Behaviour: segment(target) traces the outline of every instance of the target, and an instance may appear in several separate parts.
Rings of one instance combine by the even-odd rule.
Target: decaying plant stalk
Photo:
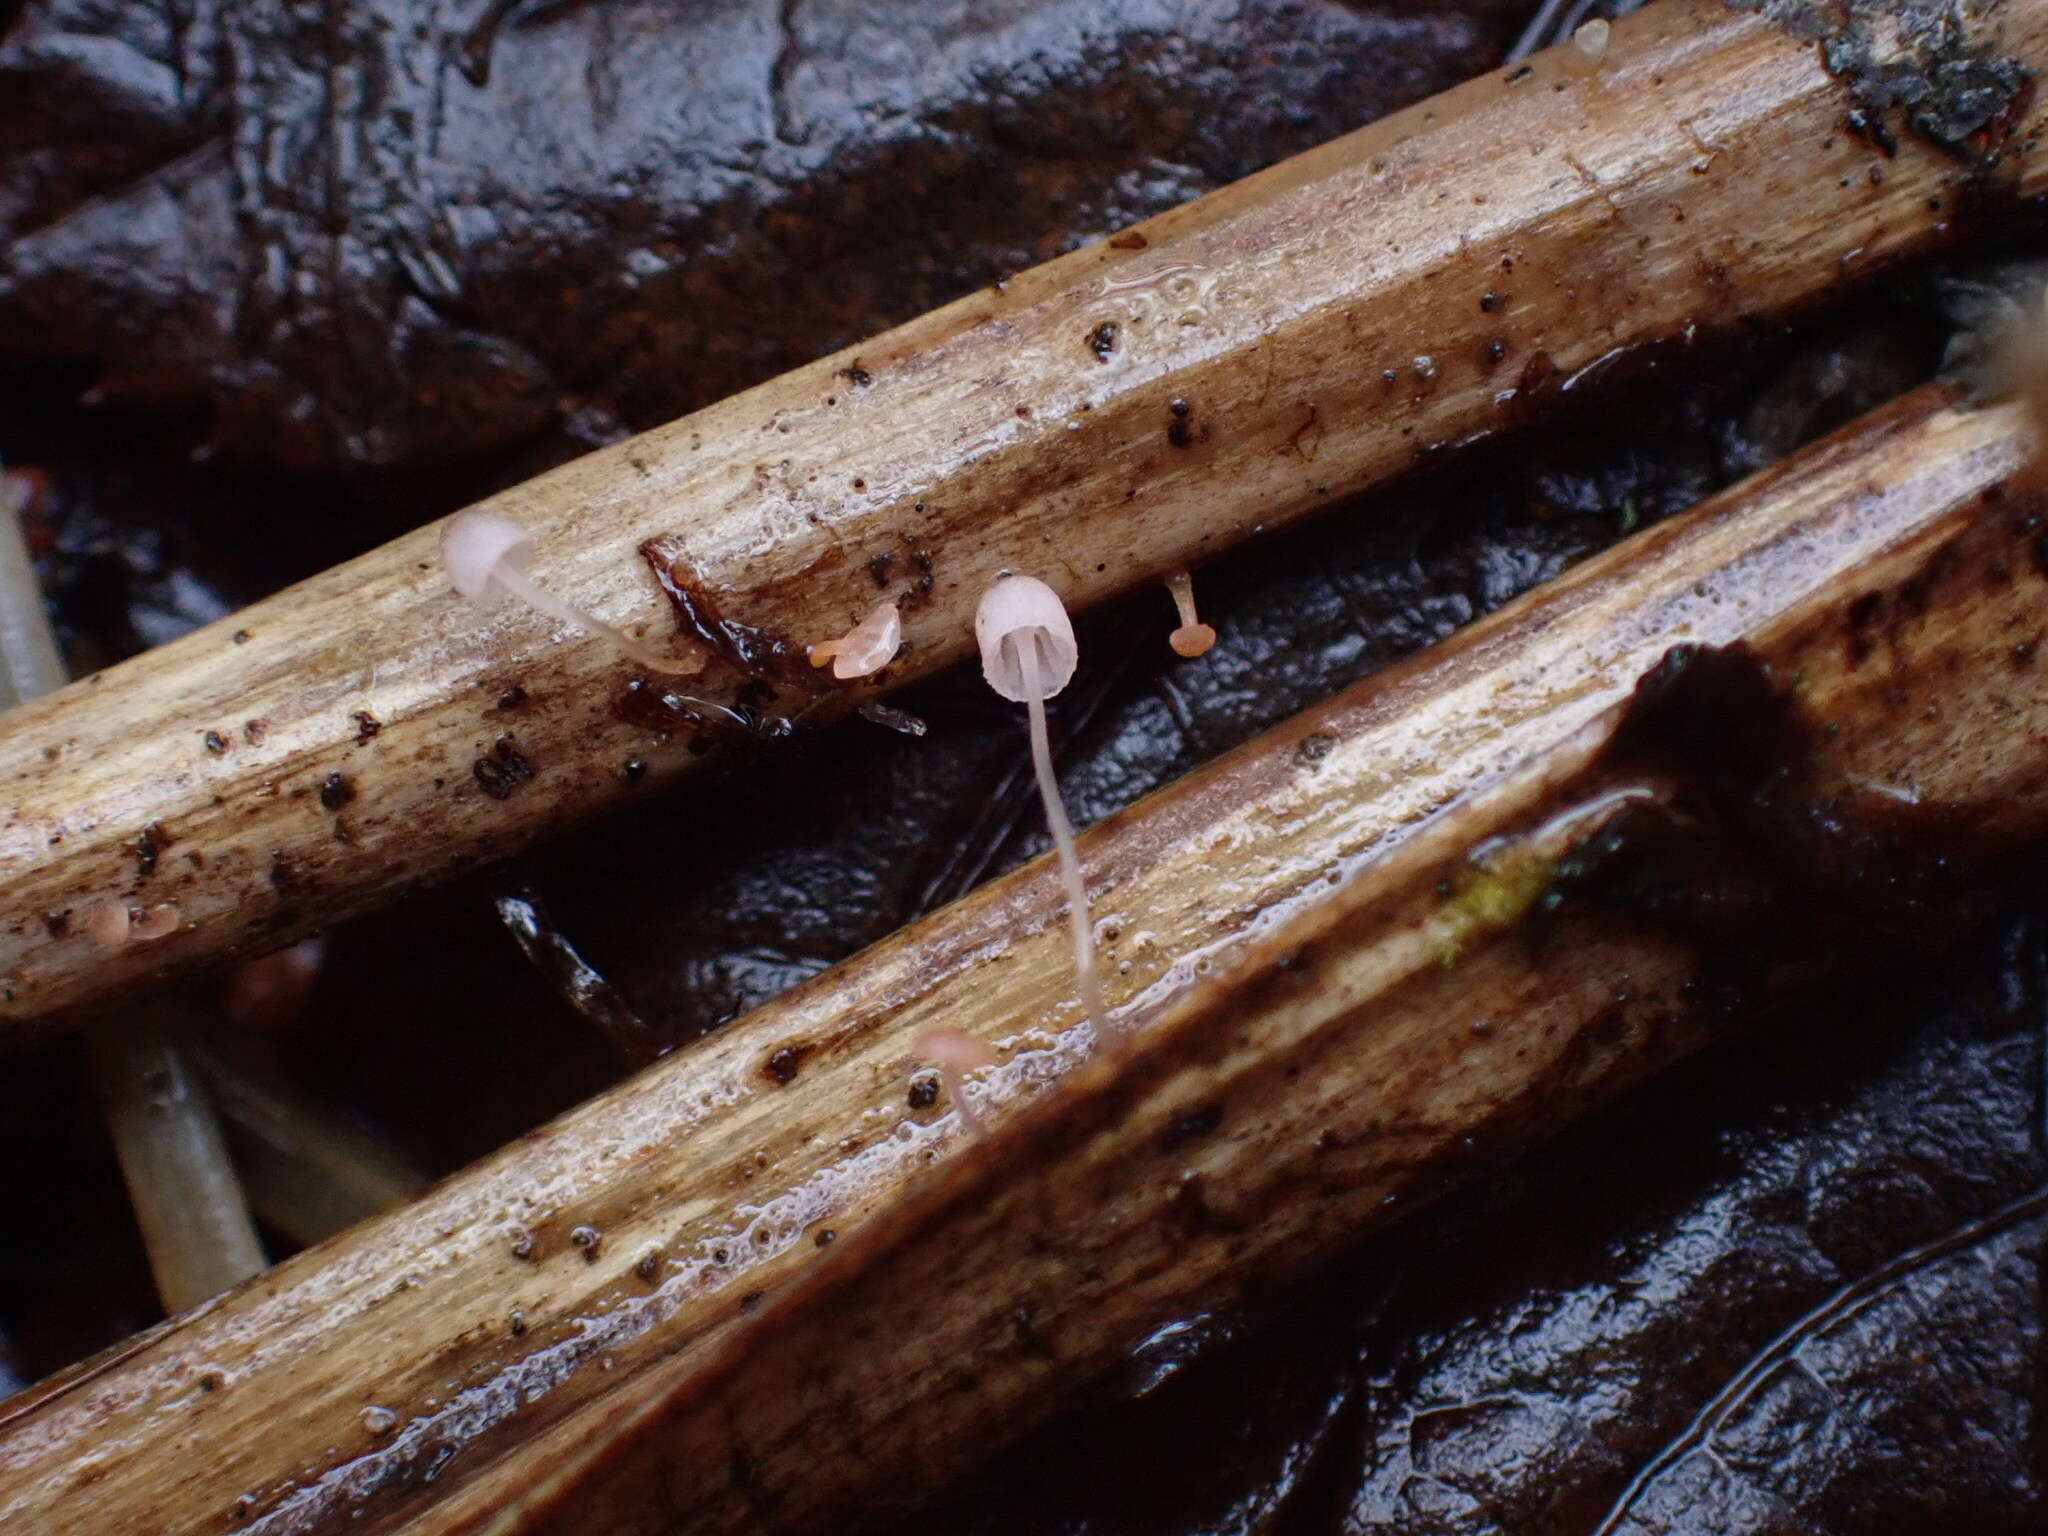
[[[93,1073],[161,1301],[170,1312],[192,1308],[265,1269],[268,1262],[254,1227],[245,1193],[229,1160],[219,1121],[187,1052],[162,1019],[125,1018],[119,1026],[92,1030],[90,1044]]]
[[[844,1529],[903,1504],[1039,1420],[1163,1323],[1196,1311],[1256,1304],[1398,1210],[1846,964],[1938,942],[1981,912],[2016,854],[2048,837],[2048,683],[2038,665],[2048,578],[2034,552],[2048,497],[2021,482],[2011,441],[1963,460],[2003,472],[1850,567],[1788,592],[1723,649],[1710,619],[1595,721],[1456,802],[1381,860],[1284,924],[1151,1025],[1133,1058],[1093,1060],[1046,1105],[969,1149],[805,1273],[788,1294],[704,1353],[655,1366],[598,1415],[582,1414],[527,1452],[545,1480],[440,1504],[405,1529],[562,1536]],[[1881,471],[1776,548],[1819,547],[1898,489]],[[1568,691],[1600,675],[1598,653],[1558,682]],[[1699,538],[1726,501],[1673,535]]]
[[[1243,748],[1082,837],[1112,1012],[1132,1039],[1132,1076],[1098,1083],[1040,1129],[1024,1109],[1084,1061],[1057,872],[1040,859],[671,1058],[415,1202],[279,1267],[261,1282],[0,1408],[0,1524],[165,1532],[454,1531],[518,1501],[584,1455],[640,1394],[686,1393],[680,1420],[650,1409],[646,1444],[574,1494],[592,1514],[561,1529],[630,1531],[649,1510],[699,1511],[707,1528],[740,1528],[868,1497],[861,1470],[922,1487],[928,1474],[888,1460],[905,1442],[871,1415],[894,1402],[929,1445],[985,1445],[1091,1371],[1160,1309],[1217,1300],[1219,1255],[1245,1280],[1279,1274],[1444,1170],[1468,1133],[1491,1143],[1538,1130],[1699,1042],[1704,1022],[1678,1008],[1666,1030],[1588,1020],[1627,973],[1632,996],[1661,999],[1689,961],[1684,945],[1596,907],[1566,909],[1551,941],[1532,947],[1522,921],[1614,809],[1668,803],[1687,765],[1602,759],[1611,713],[1671,645],[1749,643],[1796,687],[1801,718],[1842,728],[1810,768],[1823,785],[1852,772],[1885,805],[1914,790],[1963,814],[1993,804],[2015,836],[2048,817],[2035,718],[2048,709],[2030,659],[2042,626],[2041,581],[1993,500],[2023,460],[2017,411],[1957,412],[1929,389],[1684,517],[1650,530],[1415,659]],[[880,1243],[875,1270],[924,1287],[929,1250],[862,1232],[901,1233],[915,1208],[952,1244],[960,1209],[939,1157],[970,1165],[991,1211],[1043,1199],[1008,1239],[958,1235],[992,1256],[962,1289],[912,1289],[878,1304],[836,1261],[851,1243]],[[992,1139],[973,1154],[914,1049],[933,1027],[971,1028],[1003,1058],[984,1078]],[[719,1480],[731,1464],[694,1444],[690,1391],[716,1392],[787,1502],[763,1513]],[[1015,1237],[1048,1235],[1048,1254],[1100,1253],[1049,1291]],[[825,1395],[778,1372],[833,1371],[872,1346],[875,1371]],[[761,1307],[810,1352],[799,1366],[770,1333],[727,1347]],[[856,1457],[803,1415],[843,1413],[872,1449]],[[1123,1241],[1188,1247],[1127,1266]],[[929,1350],[904,1317],[928,1312]],[[1988,568],[1969,536],[1997,545]]]
[[[167,1311],[178,1312],[204,1301],[263,1269],[267,1263],[241,1186],[228,1158],[218,1120],[163,1010],[145,1008],[144,1015],[98,1026],[90,1043],[89,1061],[160,1300]],[[67,677],[48,621],[9,482],[0,474],[0,710],[60,688]],[[125,907],[119,911],[119,931],[126,935],[132,922]]]
[[[488,503],[537,534],[536,574],[552,590],[657,646],[698,639],[719,655],[689,687],[639,686],[613,650],[521,618],[478,616],[445,588],[430,527],[10,718],[0,737],[0,1021],[37,1025],[176,965],[262,948],[519,846],[684,769],[748,720],[815,717],[966,655],[975,600],[999,570],[1042,569],[1071,607],[1131,589],[1405,470],[1449,445],[1533,418],[1598,383],[1632,350],[1795,307],[2048,186],[2048,164],[2016,72],[1975,134],[1943,146],[1882,117],[1772,21],[1707,0],[1662,0],[1616,26],[1595,75],[1547,56],[1482,79],[815,365],[544,476]],[[878,678],[837,687],[805,664],[806,647],[844,633],[883,598],[899,599],[907,653]],[[178,932],[107,954],[82,929],[83,913],[107,899],[176,904]],[[2048,0],[2007,0],[1962,47],[2048,63]],[[673,617],[637,552],[645,544],[677,608]]]

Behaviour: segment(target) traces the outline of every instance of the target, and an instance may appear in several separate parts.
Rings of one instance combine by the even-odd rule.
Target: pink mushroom
[[[1168,639],[1176,654],[1186,658],[1200,657],[1213,647],[1217,637],[1213,627],[1198,620],[1193,596],[1191,574],[1184,570],[1173,572],[1167,579],[1166,584],[1176,606],[1181,622]]]
[[[103,900],[92,904],[82,915],[82,929],[101,948],[116,949],[129,941],[132,925],[130,909],[126,902]]]
[[[1567,46],[1560,51],[1566,69],[1575,75],[1589,76],[1598,71],[1605,57],[1611,34],[1611,24],[1603,18],[1595,18],[1580,25],[1574,32]]]
[[[486,509],[470,509],[452,516],[443,526],[440,539],[443,564],[456,591],[471,603],[487,608],[509,596],[561,623],[608,641],[632,660],[653,671],[689,676],[703,670],[705,650],[693,644],[682,655],[663,655],[535,583],[527,570],[534,548],[532,535],[512,519]]]
[[[173,903],[159,903],[146,908],[134,908],[124,902],[104,900],[93,904],[84,911],[82,926],[86,935],[103,948],[119,948],[132,941],[145,942],[167,937],[178,930],[182,920],[179,908]]]
[[[179,908],[173,903],[161,903],[149,907],[134,916],[131,929],[132,936],[141,942],[166,937],[177,930],[182,920]]]
[[[1078,662],[1078,648],[1065,607],[1051,588],[1033,577],[1012,575],[1000,577],[983,595],[974,625],[986,680],[1001,697],[1026,704],[1034,768],[1065,889],[1078,984],[1083,1007],[1101,1040],[1107,1027],[1107,1012],[1097,970],[1085,884],[1052,765],[1044,703],[1070,682]]]
[[[877,604],[856,626],[841,637],[819,642],[810,647],[809,660],[814,668],[831,664],[833,676],[842,681],[869,676],[879,671],[892,661],[901,645],[902,625],[896,601],[888,600]]]
[[[923,1032],[914,1043],[913,1050],[918,1058],[928,1061],[937,1069],[949,1099],[969,1133],[977,1137],[984,1133],[985,1124],[964,1093],[965,1073],[997,1064],[998,1056],[983,1040],[957,1028],[938,1025]]]
[[[225,1013],[231,1025],[247,1029],[281,1029],[293,1022],[309,1002],[324,960],[325,944],[321,937],[315,936],[241,964],[230,974],[225,995]]]

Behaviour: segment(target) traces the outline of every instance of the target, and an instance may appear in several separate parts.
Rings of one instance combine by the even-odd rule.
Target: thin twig
[[[425,1188],[428,1180],[389,1145],[311,1097],[278,1074],[226,1056],[217,1046],[188,1046],[188,1052],[205,1079],[246,1186],[251,1206],[269,1226],[306,1247],[406,1202]]]
[[[242,1188],[230,1163],[217,1116],[202,1086],[164,1021],[129,1018],[118,1026],[88,1030],[93,1073],[162,1303],[170,1314],[185,1311],[264,1269],[267,1265]]]
[[[622,1058],[640,1067],[664,1054],[666,1047],[659,1034],[640,1017],[622,993],[585,959],[555,921],[538,892],[526,884],[516,884],[500,889],[493,899],[500,920],[532,966],[573,1010],[598,1029]]]
[[[161,1020],[95,1028],[88,1056],[161,1300],[168,1313],[178,1313],[261,1271],[267,1263],[210,1102]],[[21,520],[23,499],[0,472],[0,708],[61,688],[66,676],[30,559]]]

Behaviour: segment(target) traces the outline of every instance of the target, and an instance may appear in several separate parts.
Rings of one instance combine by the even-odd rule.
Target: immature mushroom
[[[92,903],[84,912],[81,925],[84,932],[97,944],[109,950],[129,942],[133,923],[129,906],[125,902],[109,900]]]
[[[833,676],[842,681],[870,676],[889,664],[901,646],[902,630],[900,615],[895,601],[889,600],[877,604],[854,628],[838,638],[818,642],[810,647],[809,658],[813,668],[831,664]]]
[[[280,1030],[296,1020],[310,998],[325,958],[325,939],[317,935],[242,963],[229,973],[222,1007],[229,1023],[239,1030]]]
[[[447,520],[441,532],[441,553],[450,581],[460,595],[481,607],[489,607],[510,595],[549,617],[610,642],[631,659],[653,671],[690,676],[702,670],[706,659],[704,649],[693,644],[679,655],[665,655],[646,646],[616,628],[536,584],[526,570],[534,549],[532,535],[508,517],[483,509],[469,509]]]
[[[1604,19],[1596,18],[1583,23],[1575,30],[1561,54],[1566,69],[1575,74],[1585,76],[1595,74],[1604,60],[1611,32],[1610,23]]]
[[[154,904],[134,915],[130,932],[133,938],[143,942],[165,937],[176,931],[182,920],[179,908],[173,903]]]
[[[1078,984],[1083,1007],[1101,1040],[1107,1028],[1107,1013],[1097,971],[1085,885],[1052,765],[1044,703],[1069,683],[1078,661],[1078,649],[1067,612],[1054,590],[1034,577],[1012,575],[999,578],[983,595],[976,615],[975,630],[987,682],[1000,696],[1027,705],[1031,748],[1037,781],[1066,891]]]
[[[1205,654],[1215,643],[1216,633],[1213,627],[1198,620],[1193,596],[1191,574],[1185,570],[1173,572],[1167,579],[1166,584],[1176,606],[1181,622],[1168,638],[1171,647],[1180,657],[1193,658]]]
[[[949,1100],[955,1108],[965,1129],[977,1138],[984,1133],[984,1123],[964,1093],[965,1073],[994,1065],[999,1060],[992,1048],[980,1038],[956,1027],[936,1026],[923,1032],[914,1043],[913,1049],[916,1056],[933,1064],[942,1080]]]

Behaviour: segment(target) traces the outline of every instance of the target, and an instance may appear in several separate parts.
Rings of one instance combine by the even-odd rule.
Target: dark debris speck
[[[534,768],[518,749],[511,734],[499,736],[488,755],[475,759],[472,766],[473,777],[485,794],[495,800],[507,800],[522,785],[536,776]]]

